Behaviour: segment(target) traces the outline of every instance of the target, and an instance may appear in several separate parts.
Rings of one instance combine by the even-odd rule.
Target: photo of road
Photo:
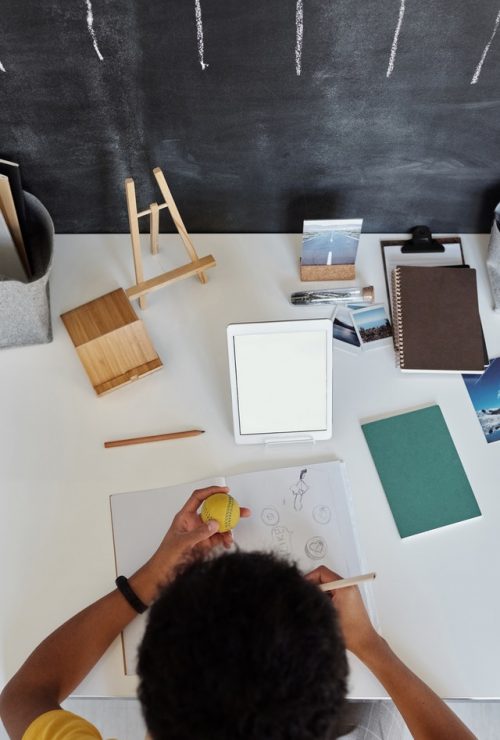
[[[362,224],[362,219],[356,220],[340,220],[304,221],[303,249],[302,254],[302,265],[354,264],[356,256]]]

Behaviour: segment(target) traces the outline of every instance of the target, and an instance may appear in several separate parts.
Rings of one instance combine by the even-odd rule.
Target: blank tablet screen
[[[324,331],[307,331],[307,332],[252,334],[234,336],[234,346],[240,434],[265,434],[327,430],[327,339]]]

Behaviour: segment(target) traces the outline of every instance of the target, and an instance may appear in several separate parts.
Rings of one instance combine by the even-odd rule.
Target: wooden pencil
[[[320,584],[320,589],[325,592],[356,585],[359,583],[375,579],[376,575],[375,571],[370,573],[354,577],[328,582],[329,583]]]
[[[204,430],[191,430],[187,431],[162,434],[132,438],[108,441],[104,443],[104,448],[109,448],[153,442],[179,439],[196,436],[204,433]]]

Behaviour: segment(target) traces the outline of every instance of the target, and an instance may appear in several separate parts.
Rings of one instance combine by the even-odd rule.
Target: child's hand
[[[375,630],[366,611],[358,586],[353,586],[327,592],[338,615],[346,647],[363,661],[364,656],[376,646],[381,639]],[[307,575],[306,578],[316,584],[327,583],[342,578],[338,574],[328,569],[324,566],[320,566]]]
[[[195,490],[184,506],[175,516],[169,529],[160,545],[148,564],[155,572],[159,585],[168,581],[176,567],[194,550],[208,551],[217,546],[231,547],[233,540],[231,531],[218,533],[218,523],[212,520],[205,524],[197,513],[204,500],[214,493],[229,493],[229,488],[213,486],[202,489]],[[250,510],[244,507],[240,507],[240,517],[250,517]]]

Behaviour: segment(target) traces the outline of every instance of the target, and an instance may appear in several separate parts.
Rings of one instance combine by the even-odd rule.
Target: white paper
[[[226,478],[232,494],[240,504],[250,506],[254,516],[241,521],[234,533],[235,541],[242,550],[272,550],[293,558],[305,573],[320,564],[324,564],[346,576],[359,574],[361,565],[356,545],[348,502],[348,491],[344,465],[337,462],[330,463],[296,466],[288,468],[248,473]],[[317,546],[311,545],[315,539]]]
[[[118,494],[110,496],[115,556],[117,575],[130,576],[148,560],[158,547],[167,531],[175,515],[182,507],[195,489],[215,485],[226,486],[224,478],[214,478],[205,480],[152,490]],[[123,643],[125,666],[125,674],[135,675],[136,653],[145,628],[146,616],[142,615],[134,619],[123,633]]]
[[[252,508],[252,517],[241,520],[234,531],[235,543],[244,551],[255,550],[274,551],[295,561],[305,573],[323,563],[347,578],[366,571],[359,549],[351,507],[349,488],[344,463],[332,462],[256,472],[180,485],[156,490],[121,494],[111,496],[111,506],[117,574],[129,576],[149,558],[161,541],[173,518],[194,489],[211,485],[228,485],[239,504]],[[126,674],[135,673],[136,653],[146,624],[143,616],[135,619],[123,633],[123,639]],[[370,615],[375,620],[372,586],[363,586],[362,590]]]

